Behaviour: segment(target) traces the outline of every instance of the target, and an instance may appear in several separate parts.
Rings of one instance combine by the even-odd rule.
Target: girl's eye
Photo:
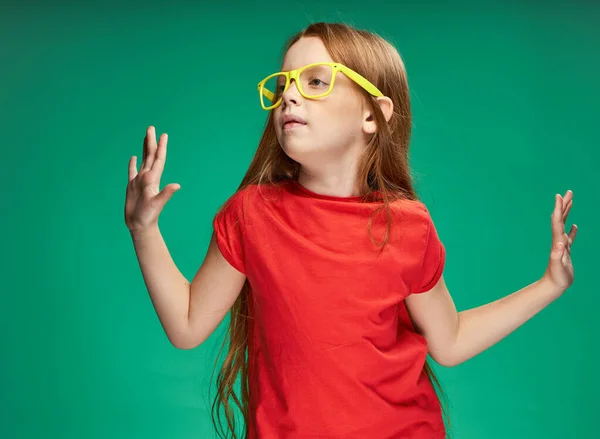
[[[328,85],[325,82],[320,79],[316,78],[314,79],[313,79],[308,83],[311,85],[317,85],[315,86],[324,85]],[[320,84],[316,83],[319,82]]]

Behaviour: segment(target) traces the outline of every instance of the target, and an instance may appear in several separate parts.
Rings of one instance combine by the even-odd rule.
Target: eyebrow
[[[311,61],[313,62],[308,62],[300,65],[294,69],[295,68],[287,68],[283,67],[279,68],[282,69],[279,71],[289,71],[301,68],[307,65],[322,62],[334,62],[332,61]]]

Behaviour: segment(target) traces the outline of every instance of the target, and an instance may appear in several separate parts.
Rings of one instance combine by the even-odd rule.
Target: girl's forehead
[[[285,56],[282,65],[282,71],[287,71],[299,68],[309,64],[320,62],[333,62],[324,45],[320,39],[315,37],[309,37],[307,38],[302,38],[291,46]]]
[[[317,59],[295,63],[284,63],[281,68],[282,71],[288,71],[298,69],[307,65],[316,63],[321,62],[331,62],[330,60]]]

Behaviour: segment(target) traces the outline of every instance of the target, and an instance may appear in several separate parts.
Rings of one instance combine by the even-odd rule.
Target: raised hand
[[[555,197],[555,203],[554,210],[551,217],[552,241],[552,248],[548,265],[544,277],[551,282],[560,294],[570,287],[574,280],[574,272],[571,257],[571,247],[576,237],[578,229],[575,224],[572,225],[568,234],[564,231],[569,212],[573,203],[573,193],[569,189],[562,198],[558,193]]]
[[[167,143],[168,137],[166,133],[161,135],[157,146],[154,126],[147,127],[144,141],[142,162],[138,173],[137,168],[137,156],[132,156],[129,162],[129,179],[127,187],[125,205],[125,222],[131,232],[142,231],[157,225],[159,215],[166,203],[176,191],[180,189],[180,184],[169,184],[160,191],[160,182],[166,159]]]

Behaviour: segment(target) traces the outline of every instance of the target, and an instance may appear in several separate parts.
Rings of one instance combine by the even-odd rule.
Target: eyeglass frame
[[[368,80],[358,73],[340,63],[332,62],[319,62],[309,64],[299,68],[287,72],[283,71],[271,74],[258,83],[259,100],[263,109],[267,111],[277,108],[283,101],[282,95],[277,102],[270,106],[265,106],[262,99],[263,95],[271,101],[275,94],[264,87],[265,83],[270,79],[276,76],[283,75],[286,79],[286,84],[281,94],[285,93],[291,84],[292,79],[296,81],[296,86],[300,94],[307,99],[320,99],[330,94],[333,90],[337,73],[340,72],[346,76],[364,89],[370,94],[376,97],[384,97],[383,93]],[[301,73],[306,69],[320,65],[328,66],[332,68],[332,80],[328,91],[319,95],[313,96],[307,96],[300,85],[299,78]]]

